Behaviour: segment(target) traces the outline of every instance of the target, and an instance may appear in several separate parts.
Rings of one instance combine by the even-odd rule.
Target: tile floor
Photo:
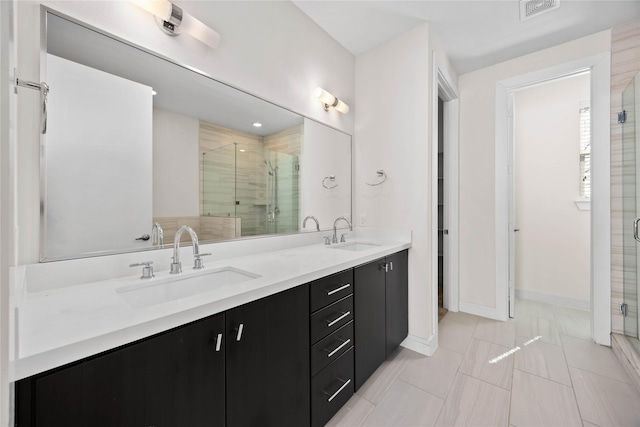
[[[610,348],[594,344],[589,338],[589,312],[518,299],[516,306],[516,318],[505,322],[494,321],[462,313],[448,312],[439,325],[439,347],[433,356],[429,357],[401,348],[381,366],[342,409],[333,418],[327,426],[353,427],[358,426],[489,426],[522,427],[607,426],[640,427],[640,395]]]

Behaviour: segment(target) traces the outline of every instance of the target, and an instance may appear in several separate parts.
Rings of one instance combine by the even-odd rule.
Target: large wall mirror
[[[175,231],[182,225],[191,225],[203,242],[301,232],[303,219],[309,214],[319,218],[321,229],[329,229],[338,216],[351,216],[351,136],[256,97],[43,8],[44,37],[41,63],[43,79],[49,86],[47,132],[42,139],[42,204],[41,261],[47,261],[157,248],[160,244],[153,232],[158,225],[163,229],[164,244],[172,244]],[[308,223],[306,231],[315,230],[315,223]]]

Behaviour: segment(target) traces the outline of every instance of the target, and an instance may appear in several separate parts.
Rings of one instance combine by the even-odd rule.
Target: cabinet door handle
[[[350,315],[352,313],[349,311],[345,312],[341,312],[341,314],[339,317],[332,321],[327,320],[328,326],[329,327],[331,327],[337,323]]]
[[[393,262],[391,262],[389,263],[390,269],[392,272],[393,270]]]
[[[336,392],[331,395],[325,391],[324,392],[327,396],[331,396],[326,400],[329,402],[331,402],[334,398],[338,396],[340,392],[344,390],[351,382],[351,379],[349,379],[345,381],[344,382],[342,385]],[[342,381],[344,380],[339,380]]]
[[[386,272],[390,271],[389,270],[389,264],[385,263],[382,263],[380,266],[381,270],[382,269]]]
[[[220,351],[222,342],[223,334],[222,335],[221,333],[217,335],[216,346],[216,347],[215,351],[218,352]]]
[[[330,352],[328,354],[328,358],[332,357],[333,355],[350,343],[352,341],[349,339],[345,340],[343,340],[341,344],[336,348]],[[329,350],[324,350],[327,351]]]
[[[237,329],[237,332],[236,341],[240,341],[242,336],[243,330],[243,328],[244,326],[242,322]]]
[[[327,296],[330,296],[340,291],[348,288],[351,286],[350,283],[348,283],[336,289],[329,291],[327,291]]]

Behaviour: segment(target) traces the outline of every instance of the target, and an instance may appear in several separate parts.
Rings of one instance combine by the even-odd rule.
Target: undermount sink
[[[365,243],[354,242],[338,246],[334,246],[331,248],[338,249],[354,251],[362,251],[374,248],[380,246],[375,244]]]
[[[223,267],[203,274],[172,277],[157,280],[153,279],[115,289],[116,293],[132,308],[143,308],[188,297],[210,291],[226,285],[233,285],[261,277],[255,274],[232,267]]]

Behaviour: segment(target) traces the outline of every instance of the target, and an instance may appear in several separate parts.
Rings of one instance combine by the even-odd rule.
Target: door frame
[[[437,344],[438,328],[438,178],[438,96],[444,101],[443,113],[444,117],[444,143],[445,173],[444,180],[446,188],[444,190],[444,228],[450,231],[445,241],[444,266],[445,285],[444,290],[444,306],[455,313],[459,310],[459,207],[459,95],[453,78],[449,75],[448,70],[435,52],[433,52],[432,84],[432,101],[431,128],[432,132],[431,161],[431,190],[432,240],[431,244],[432,258],[432,318],[433,332]]]
[[[495,159],[496,259],[496,316],[503,321],[508,318],[510,255],[512,249],[509,243],[514,228],[509,228],[509,212],[512,199],[509,190],[509,161],[513,148],[513,137],[509,124],[509,100],[513,91],[523,87],[573,74],[581,70],[591,70],[592,176],[591,223],[590,303],[591,307],[591,336],[597,344],[610,345],[611,320],[610,305],[611,298],[610,197],[610,68],[611,55],[609,51],[601,54],[588,57],[500,81],[496,85]]]

